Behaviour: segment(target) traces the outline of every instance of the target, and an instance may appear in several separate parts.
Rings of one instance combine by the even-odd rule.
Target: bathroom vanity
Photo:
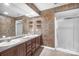
[[[42,35],[35,35],[35,36],[31,36],[31,37],[29,36],[29,37],[22,37],[22,38],[18,38],[14,40],[13,41],[11,40],[12,41],[11,43],[10,42],[8,43],[9,45],[0,46],[0,56],[32,56],[35,53],[35,51],[37,51],[39,47],[41,46],[42,43]],[[12,44],[12,42],[16,44]],[[17,40],[17,41],[16,41]],[[19,41],[18,41],[19,40]],[[11,45],[10,45],[11,44]]]

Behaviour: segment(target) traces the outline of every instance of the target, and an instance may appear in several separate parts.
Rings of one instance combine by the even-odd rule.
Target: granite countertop
[[[7,46],[0,46],[0,52],[4,51],[11,48],[23,43],[36,37],[41,36],[39,35],[34,35],[36,36],[26,37],[26,36],[21,38],[13,39],[15,40],[13,41],[18,40],[20,41],[18,42],[15,44],[14,44]]]

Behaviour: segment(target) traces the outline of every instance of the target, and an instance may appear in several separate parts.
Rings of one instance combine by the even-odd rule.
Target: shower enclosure
[[[77,19],[63,19],[62,21],[58,21],[57,24],[58,24],[57,33],[57,47],[60,48],[61,48],[74,51],[79,51],[79,18],[75,18]]]
[[[68,16],[70,15],[67,16],[67,14],[65,15],[63,15],[65,16],[59,19],[57,17],[56,22],[57,22],[56,26],[57,24],[56,32],[57,36],[56,34],[57,39],[57,43],[56,41],[57,44],[57,47],[55,48],[60,48],[68,50],[73,51],[79,52],[79,16],[74,15],[76,16]],[[73,11],[72,14],[74,14]],[[71,18],[66,18],[69,17]],[[69,14],[69,12],[67,13]],[[76,9],[76,11],[77,11],[77,10]],[[59,16],[60,16],[60,15],[59,14]]]

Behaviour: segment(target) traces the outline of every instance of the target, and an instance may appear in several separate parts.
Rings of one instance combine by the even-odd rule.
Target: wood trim
[[[26,3],[27,5],[40,15],[40,10],[32,3]]]
[[[54,12],[60,12],[70,10],[79,8],[79,3],[68,3],[70,4],[66,4],[58,7],[56,7],[51,10],[54,10]]]

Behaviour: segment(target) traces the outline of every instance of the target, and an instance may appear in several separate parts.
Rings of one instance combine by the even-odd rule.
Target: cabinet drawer
[[[32,43],[35,43],[36,41],[35,37],[32,41]]]
[[[26,47],[25,43],[17,46],[17,50],[16,53],[17,51],[17,56],[25,56],[26,54]]]
[[[31,51],[31,45],[30,45],[28,46],[27,47],[27,52]]]
[[[27,53],[27,56],[31,56],[32,55],[31,51]]]
[[[1,52],[1,56],[16,56],[16,52],[15,48],[14,48],[7,50],[2,53]]]
[[[30,45],[31,45],[31,41],[27,41],[27,46]]]
[[[32,53],[34,53],[36,49],[37,48],[33,48],[32,51]]]
[[[38,38],[36,41],[36,44],[40,44],[40,40]]]
[[[34,42],[32,45],[32,48],[35,48],[36,46],[36,44]]]
[[[36,50],[37,49],[41,46],[37,44],[36,46]]]

